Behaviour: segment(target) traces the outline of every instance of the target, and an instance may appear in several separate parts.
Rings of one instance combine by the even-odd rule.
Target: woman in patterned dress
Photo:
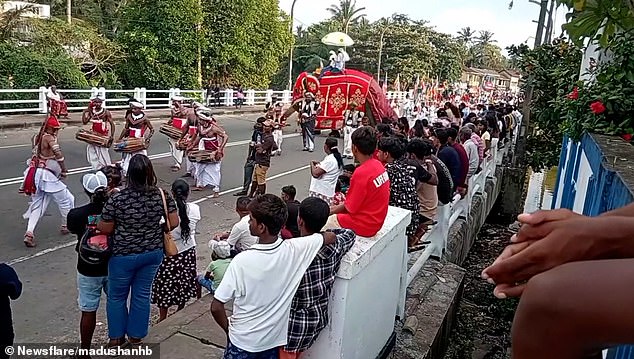
[[[178,255],[164,258],[159,268],[152,287],[152,303],[159,306],[159,322],[166,319],[170,306],[177,306],[177,311],[183,309],[188,300],[196,296],[196,279],[197,273],[196,266],[195,233],[197,223],[201,218],[199,205],[192,203],[186,203],[190,190],[188,183],[182,179],[177,179],[172,185],[172,193],[176,203],[181,224],[171,232],[178,249]]]

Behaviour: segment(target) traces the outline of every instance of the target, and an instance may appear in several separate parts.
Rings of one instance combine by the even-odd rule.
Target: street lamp
[[[292,74],[293,76],[293,50],[294,44],[291,44],[289,52],[289,69],[288,88],[289,92],[292,88],[293,82]],[[297,0],[293,0],[291,8],[290,17],[290,30],[291,36],[295,36],[293,34],[294,8]]]

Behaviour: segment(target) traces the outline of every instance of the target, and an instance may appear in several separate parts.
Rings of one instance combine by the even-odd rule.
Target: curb
[[[0,119],[0,131],[15,129],[27,129],[41,125],[44,115],[38,114],[27,120],[20,121],[12,120],[15,122],[4,123],[5,120],[10,120],[14,116],[9,116],[5,119]],[[248,108],[250,109],[228,110],[224,110],[212,111],[212,115],[234,115],[247,114],[260,113],[262,112],[260,108]],[[65,126],[74,125],[80,125],[82,124],[81,120],[71,119],[59,121]],[[153,119],[163,119],[171,117],[168,113],[163,113],[153,114],[151,113],[147,115]],[[115,121],[115,123],[122,123],[123,121]]]

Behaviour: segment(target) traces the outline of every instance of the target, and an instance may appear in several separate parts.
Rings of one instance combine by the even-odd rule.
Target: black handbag
[[[105,246],[95,244],[95,241],[99,235],[94,227],[88,227],[81,238],[79,248],[79,257],[85,262],[95,265],[103,264],[107,263],[112,254],[112,246],[111,237],[107,236]]]

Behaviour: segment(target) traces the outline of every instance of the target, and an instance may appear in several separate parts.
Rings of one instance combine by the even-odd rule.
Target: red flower
[[[600,101],[594,101],[590,106],[591,111],[596,115],[598,115],[604,113],[606,109],[605,105]]]
[[[574,87],[572,92],[571,93],[567,95],[567,98],[571,100],[577,100],[579,97],[579,92],[578,87]]]

